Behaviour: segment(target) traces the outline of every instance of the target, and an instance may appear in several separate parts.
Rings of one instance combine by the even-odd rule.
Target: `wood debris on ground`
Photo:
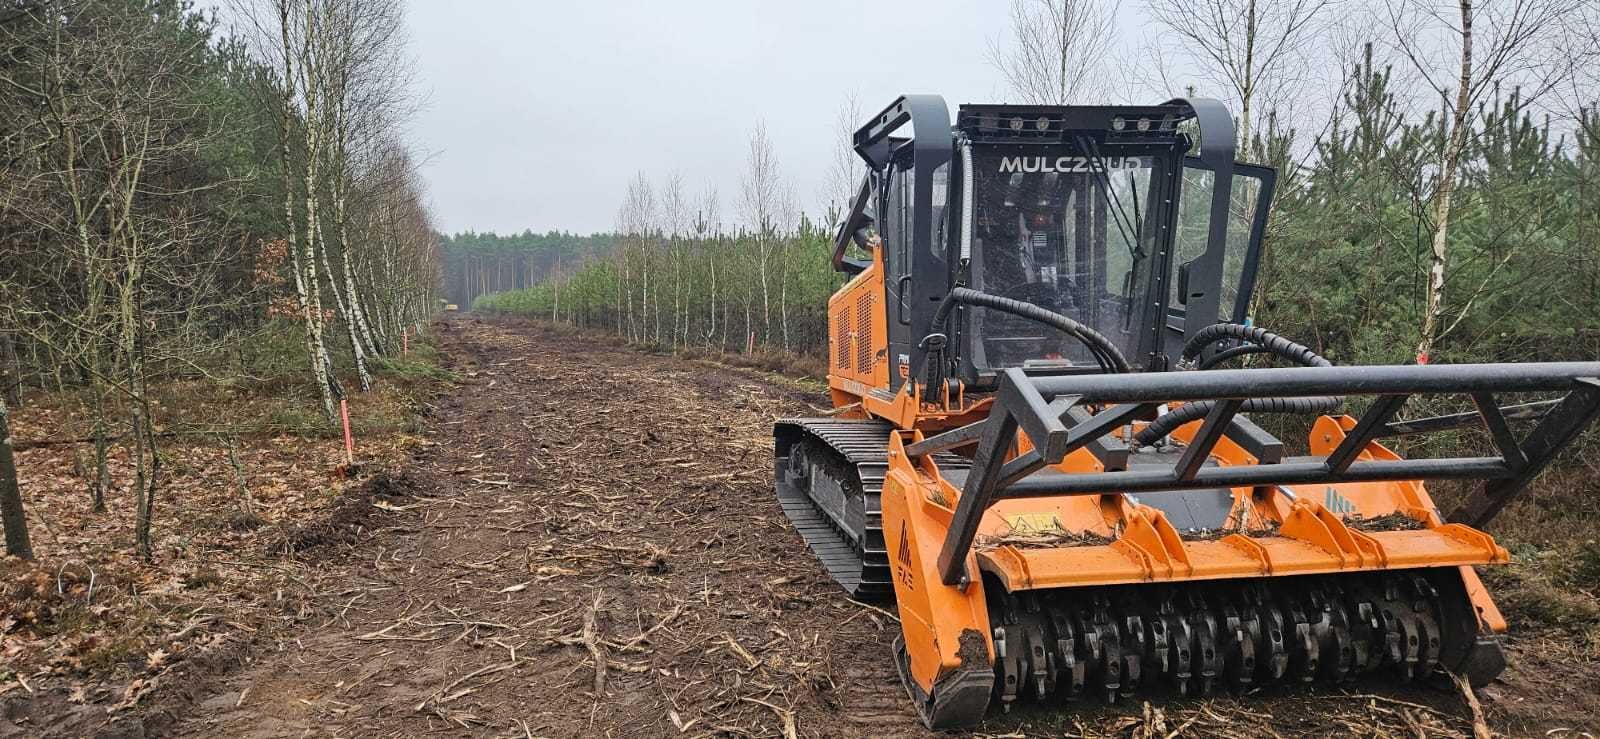
[[[440,401],[428,422],[427,441],[404,472],[415,488],[342,556],[319,562],[304,604],[300,629],[270,639],[251,664],[223,677],[172,734],[197,738],[242,733],[368,735],[771,737],[927,737],[900,684],[888,647],[899,629],[892,604],[855,603],[831,582],[780,511],[771,490],[770,425],[776,416],[808,413],[820,389],[765,381],[758,373],[642,353],[566,331],[464,318],[437,324],[461,387]],[[1393,685],[1362,692],[1321,688],[1233,697],[1019,708],[992,715],[975,736],[1046,737],[1474,736],[1475,717],[1459,690]],[[1500,686],[1476,692],[1488,726],[1503,732],[1558,726],[1550,705]],[[1575,681],[1594,676],[1594,663],[1573,660],[1560,667]]]

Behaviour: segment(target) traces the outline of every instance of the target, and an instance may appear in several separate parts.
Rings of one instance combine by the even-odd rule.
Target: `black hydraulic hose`
[[[1337,396],[1250,398],[1240,405],[1239,411],[1250,413],[1290,413],[1294,414],[1327,413],[1335,411],[1342,405],[1343,399]],[[1186,403],[1155,419],[1133,436],[1139,444],[1149,446],[1163,438],[1182,425],[1205,417],[1215,405],[1215,401],[1206,400]]]
[[[1185,360],[1192,361],[1211,343],[1224,339],[1238,339],[1249,343],[1223,351],[1201,363],[1199,369],[1205,370],[1234,357],[1254,353],[1268,353],[1307,367],[1329,367],[1333,364],[1309,348],[1261,328],[1235,324],[1219,323],[1202,328],[1185,346],[1182,355]],[[1283,397],[1247,399],[1239,408],[1240,412],[1309,414],[1334,412],[1342,406],[1343,398],[1337,396]],[[1152,445],[1182,425],[1205,417],[1215,405],[1215,401],[1197,401],[1184,404],[1155,419],[1133,437],[1141,445]]]
[[[942,303],[935,315],[933,325],[938,331],[943,331],[949,315],[957,303],[990,308],[1040,322],[1068,333],[1085,345],[1102,371],[1109,373],[1130,371],[1118,366],[1127,367],[1126,362],[1114,345],[1097,332],[1069,318],[1028,302],[989,294],[967,288],[958,287],[953,290]],[[1084,332],[1092,333],[1095,338],[1089,338]]]
[[[949,315],[957,303],[986,307],[1044,323],[1072,335],[1086,346],[1103,372],[1127,372],[1127,369],[1117,370],[1117,362],[1121,357],[1115,348],[1097,332],[1069,318],[1028,302],[989,294],[967,288],[958,287],[951,292],[942,303],[934,318],[933,327],[942,332]],[[1100,339],[1099,343],[1085,337],[1084,332],[1090,332]]]
[[[1202,361],[1196,368],[1202,370],[1211,369],[1230,360],[1240,356],[1271,352],[1266,347],[1255,344],[1244,344],[1221,351]]]
[[[1107,337],[1090,327],[1065,316],[1028,302],[995,295],[964,287],[956,287],[943,299],[932,321],[936,331],[941,331],[955,305],[961,304],[990,309],[1028,319],[1057,329],[1072,336],[1087,346],[1105,372],[1128,373],[1131,367],[1122,353]]]
[[[1235,339],[1259,346],[1266,352],[1305,366],[1333,366],[1330,362],[1308,347],[1261,328],[1228,323],[1219,323],[1203,327],[1184,347],[1182,355],[1185,360],[1192,360],[1200,355],[1203,349],[1214,342],[1224,339]]]

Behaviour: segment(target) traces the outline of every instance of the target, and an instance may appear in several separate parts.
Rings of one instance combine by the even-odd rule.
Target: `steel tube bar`
[[[1552,362],[1517,364],[1404,365],[1311,367],[1088,375],[1034,378],[1030,381],[1046,399],[1062,394],[1079,394],[1084,402],[1149,402],[1326,395],[1555,391],[1575,389],[1579,378],[1600,377],[1600,362]]]

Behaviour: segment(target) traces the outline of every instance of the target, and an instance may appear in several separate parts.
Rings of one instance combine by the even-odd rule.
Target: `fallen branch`
[[[1450,677],[1461,693],[1470,710],[1472,717],[1474,739],[1492,739],[1493,733],[1489,728],[1481,705],[1467,679],[1452,673]]]
[[[672,610],[651,627],[618,647],[620,651],[630,651],[634,649],[651,635],[678,617],[684,609],[683,603],[676,603]]]
[[[595,664],[595,671],[593,686],[596,701],[600,700],[605,694],[608,661],[601,643],[597,621],[597,612],[601,603],[602,591],[597,590],[592,606],[585,614],[581,639],[589,651]]]
[[[470,679],[481,676],[493,674],[511,669],[515,662],[481,668],[470,673],[457,680],[436,693],[435,699],[439,705],[444,704],[468,694],[476,689],[469,689],[452,693],[453,689]]]
[[[741,696],[740,700],[767,707],[773,711],[782,721],[784,739],[797,739],[798,734],[795,716],[794,712],[780,707],[762,700]]]
[[[760,659],[756,657],[736,641],[730,632],[730,634],[725,634],[725,642],[731,651],[743,660],[749,668],[754,668],[760,665]]]

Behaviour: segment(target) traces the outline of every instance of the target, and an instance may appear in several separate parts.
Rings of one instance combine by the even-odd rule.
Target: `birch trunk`
[[[1460,73],[1450,136],[1444,151],[1435,208],[1435,226],[1431,242],[1426,306],[1417,351],[1417,362],[1429,362],[1436,341],[1445,297],[1445,273],[1452,200],[1459,162],[1465,146],[1472,80],[1473,40],[1472,0],[1459,0],[1462,45]]]
[[[322,338],[320,298],[316,295],[315,266],[302,249],[295,210],[293,176],[294,159],[290,137],[294,121],[296,80],[289,0],[279,0],[280,39],[284,58],[284,95],[280,119],[280,154],[283,161],[282,174],[284,193],[286,240],[291,258],[291,268],[302,317],[306,352],[312,375],[318,386],[325,414],[330,419],[334,417],[333,387],[329,381],[326,349]],[[314,157],[308,157],[306,181],[314,181]],[[313,105],[308,85],[308,108]],[[308,227],[307,242],[313,238]],[[308,191],[308,200],[315,196]]]

